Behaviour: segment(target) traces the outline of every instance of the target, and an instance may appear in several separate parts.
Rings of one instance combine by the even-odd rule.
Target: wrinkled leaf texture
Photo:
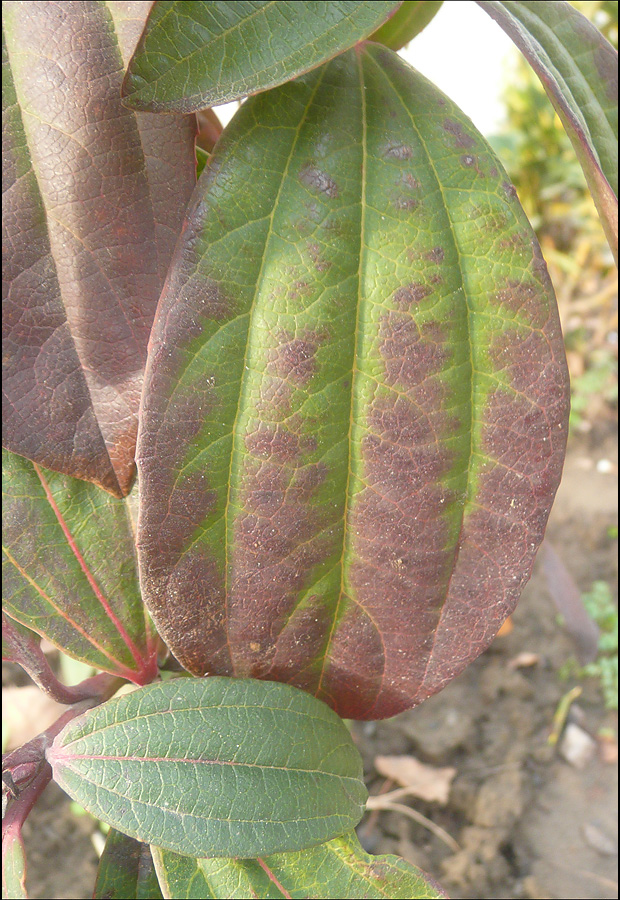
[[[370,36],[371,41],[382,44],[394,50],[398,50],[405,46],[426,27],[436,14],[442,5],[443,0],[406,0],[389,20]]]
[[[138,116],[121,106],[120,92],[125,60],[130,57],[151,2],[57,2],[3,2],[3,382],[3,446],[46,467],[95,482],[118,497],[128,493],[133,478],[137,415],[149,332],[160,290],[195,178],[194,118]]]
[[[20,456],[3,450],[3,608],[10,617],[48,639],[69,655],[97,668],[143,683],[152,679],[157,671],[155,648],[148,630],[139,587],[134,548],[134,535],[127,500],[117,500],[93,484],[42,468]]]
[[[493,0],[478,0],[479,4],[510,36],[538,75],[573,144],[603,224],[611,248],[617,262],[618,243],[618,54],[593,24],[564,0],[549,3]]]
[[[333,900],[363,898],[367,900],[382,900],[389,897],[393,900],[427,900],[446,897],[443,891],[414,866],[395,856],[372,857],[364,851],[355,835],[352,831],[325,844],[296,853],[279,854],[256,860],[212,859],[194,859],[159,848],[152,848],[156,869],[166,898],[173,900],[199,900],[206,897],[227,900],[244,900],[249,897],[265,900],[280,900],[284,898],[306,898],[310,900]]]
[[[122,86],[124,101],[131,109],[190,112],[234,100],[283,83],[317,66],[368,36],[402,4],[393,0],[332,0],[328,3],[303,0],[244,0],[188,3],[181,0],[156,0]]]
[[[93,894],[94,900],[157,900],[163,900],[149,845],[140,842],[111,828],[107,836],[105,846],[99,862],[95,887]]]
[[[59,786],[94,815],[135,839],[196,857],[211,856],[255,857],[264,854],[298,849],[327,841],[355,826],[361,818],[368,794],[362,780],[362,762],[345,725],[326,705],[286,684],[216,677],[207,679],[182,678],[148,686],[110,701],[75,719],[58,735],[47,755]]]
[[[389,50],[367,43],[272,93],[248,99],[222,136],[198,187],[154,322],[137,453],[141,488],[138,539],[143,597],[171,650],[193,674],[212,673],[288,681],[324,699],[345,718],[378,718],[395,715],[440,689],[488,646],[527,582],[561,472],[566,436],[568,382],[554,293],[535,237],[496,156],[458,107]]]

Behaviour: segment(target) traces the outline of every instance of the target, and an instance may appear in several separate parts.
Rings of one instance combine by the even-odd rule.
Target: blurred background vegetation
[[[595,425],[607,430],[617,419],[617,368],[618,346],[617,273],[581,169],[572,146],[538,78],[519,54],[505,79],[506,121],[500,133],[490,138],[517,189],[519,197],[538,235],[558,297],[572,384],[571,432],[591,432]],[[617,50],[618,44],[618,2],[613,0],[574,0],[572,5],[594,23]]]

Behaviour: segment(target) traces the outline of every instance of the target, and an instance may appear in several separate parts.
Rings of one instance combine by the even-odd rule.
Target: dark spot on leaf
[[[515,187],[509,182],[504,181],[502,184],[502,188],[507,196],[513,198],[517,198],[517,192]]]
[[[401,160],[407,160],[412,158],[413,154],[412,148],[407,145],[399,143],[391,143],[385,149],[383,155],[387,158],[391,158]]]
[[[399,309],[408,310],[414,305],[420,302],[432,292],[431,288],[425,285],[415,282],[411,283],[396,290],[392,297],[393,302]]]
[[[393,205],[395,209],[400,210],[414,211],[419,205],[419,201],[414,198],[401,196],[397,197],[393,201]]]
[[[339,189],[334,180],[321,170],[312,164],[306,164],[301,170],[299,175],[300,181],[308,187],[333,199],[339,197]]]
[[[323,332],[305,332],[303,336],[298,338],[292,337],[287,333],[283,332],[279,335],[282,341],[278,348],[270,350],[267,371],[272,374],[288,380],[298,385],[305,385],[316,372],[316,353],[321,343],[326,339],[327,335]]]
[[[321,247],[316,243],[310,243],[308,246],[308,252],[314,264],[315,269],[320,272],[326,271],[331,267],[332,263],[321,255]]]
[[[497,177],[499,173],[498,172],[497,168],[494,166],[492,166],[489,171],[489,175],[492,177]]]
[[[300,456],[302,445],[302,440],[300,436],[290,431],[280,424],[275,427],[261,423],[257,431],[251,434],[246,435],[245,440],[246,449],[254,456],[266,459],[273,459],[278,462],[290,461]]]
[[[459,148],[472,148],[476,146],[476,141],[468,134],[464,131],[461,123],[455,121],[451,119],[445,119],[442,126],[444,130],[453,136],[455,146]]]
[[[545,290],[541,289],[540,285],[530,281],[520,281],[509,279],[506,286],[495,295],[497,301],[525,319],[530,326],[541,329],[549,320],[548,298]]]
[[[445,256],[443,248],[439,246],[436,246],[429,251],[424,254],[426,259],[436,264],[441,264],[444,260],[444,256]]]
[[[381,353],[385,363],[387,385],[398,385],[408,388],[418,384],[431,374],[438,372],[448,359],[449,353],[444,344],[438,337],[437,341],[422,340],[419,329],[412,317],[394,312],[388,312],[381,319]],[[441,333],[441,325],[436,327]]]

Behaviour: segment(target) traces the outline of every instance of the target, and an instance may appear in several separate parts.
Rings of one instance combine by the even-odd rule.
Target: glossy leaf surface
[[[361,818],[367,795],[362,779],[361,759],[344,724],[326,705],[287,685],[249,680],[214,678],[203,679],[181,678],[161,684],[153,684],[97,707],[71,723],[60,733],[48,755],[57,783],[90,812],[136,839],[194,856],[228,856],[249,857],[314,845],[351,829]]]
[[[367,44],[267,96],[248,99],[224,133],[201,180],[154,324],[137,454],[141,488],[138,542],[144,598],[171,650],[193,674],[214,673],[288,681],[321,697],[345,717],[381,719],[414,705],[443,686],[485,649],[514,605],[530,571],[560,476],[565,444],[568,384],[555,298],[535,237],[497,158],[467,118],[431,84],[387,49]]]
[[[370,40],[384,45],[394,50],[398,50],[405,46],[418,34],[425,28],[434,17],[442,5],[443,0],[404,0],[397,12],[383,25],[371,35]]]
[[[551,3],[490,0],[478,0],[480,6],[490,14],[514,41],[538,75],[574,146],[602,220],[612,250],[617,260],[618,238],[618,53],[588,20],[568,3],[561,0]]]
[[[94,485],[43,469],[20,456],[3,451],[3,606],[11,617],[51,641],[66,653],[97,668],[124,676],[138,683],[150,680],[156,672],[155,649],[149,646],[135,563],[133,533],[126,501],[116,500]]]
[[[243,0],[187,3],[182,0],[157,0],[126,76],[123,88],[125,103],[135,109],[190,112],[226,102],[273,87],[317,66],[368,36],[401,5],[393,0],[334,0],[328,3],[302,0]]]
[[[444,893],[414,866],[395,856],[374,857],[365,853],[353,831],[332,841],[297,853],[276,854],[260,860],[194,859],[153,847],[153,856],[165,897],[171,900],[199,900],[206,897],[236,900],[253,897],[263,900],[279,900],[283,898],[306,898],[320,900],[350,898],[419,900],[445,897]]]
[[[99,864],[93,898],[99,900],[163,900],[149,846],[133,839],[113,829],[110,829]]]
[[[99,484],[118,497],[127,493],[133,480],[137,415],[148,337],[163,278],[195,178],[192,123],[171,120],[151,126],[123,107],[119,98],[124,64],[109,8],[103,3],[65,2],[4,2],[3,7],[3,232],[5,292],[3,302],[3,446],[40,464]],[[145,17],[149,3],[114,3],[115,19],[131,9]],[[129,56],[132,46],[126,30],[137,29],[129,23],[120,42]]]

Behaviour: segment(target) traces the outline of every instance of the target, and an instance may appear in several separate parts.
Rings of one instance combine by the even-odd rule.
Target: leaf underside
[[[442,6],[443,0],[407,0],[388,21],[369,37],[371,41],[382,44],[393,50],[398,50],[405,46],[427,26]]]
[[[249,897],[265,900],[280,900],[284,898],[307,898],[311,900],[336,900],[340,898],[365,898],[369,900],[382,900],[387,897],[397,900],[419,900],[446,897],[444,893],[416,867],[395,856],[374,857],[365,853],[353,831],[332,841],[298,853],[277,854],[259,860],[209,859],[195,859],[157,848],[152,848],[156,869],[166,897],[172,900],[199,900],[206,897],[227,900],[244,900]]]
[[[3,835],[2,846],[2,895],[5,900],[27,900],[27,895],[25,887],[26,863],[24,843],[21,833],[17,834],[12,830]]]
[[[99,864],[93,898],[99,900],[163,900],[149,846],[139,842],[113,829],[110,829]]]
[[[155,650],[150,644],[139,587],[133,543],[134,539],[127,501],[117,500],[92,484],[44,469],[16,454],[3,450],[3,607],[12,618],[48,639],[69,655],[102,670],[122,675],[137,683],[149,681],[156,672]]]
[[[189,112],[234,100],[283,83],[317,66],[368,36],[402,5],[394,0],[331,0],[328,4],[301,0],[237,0],[233,2],[184,2],[180,0],[157,0],[128,69],[123,86],[124,103],[134,109]]]
[[[527,582],[561,472],[566,436],[568,380],[554,295],[536,239],[498,160],[468,119],[437,89],[388,50],[369,43],[268,94],[248,99],[225,131],[199,183],[154,324],[137,452],[141,489],[138,539],[143,596],[165,641],[189,671],[288,681],[322,698],[346,718],[383,718],[415,705],[439,689],[488,646]]]
[[[567,2],[560,0],[550,3],[491,0],[478,0],[480,6],[488,12],[512,39],[538,75],[569,136],[581,164],[612,249],[617,260],[618,234],[618,54],[593,24]]]
[[[97,483],[118,497],[127,493],[133,480],[137,415],[148,337],[159,293],[195,178],[193,118],[158,120],[153,116],[138,116],[121,106],[120,91],[124,68],[122,55],[130,56],[151,3],[65,3],[4,2],[3,8],[3,234],[5,286],[3,296],[3,446],[44,466]],[[113,29],[116,20],[122,37]]]
[[[361,760],[345,725],[328,707],[303,692],[282,684],[218,677],[206,679],[181,678],[147,687],[106,703],[72,721],[57,738],[47,755],[58,784],[89,811],[132,838],[195,856],[255,857],[267,853],[295,850],[323,842],[351,829],[360,819],[368,796],[363,781]]]

